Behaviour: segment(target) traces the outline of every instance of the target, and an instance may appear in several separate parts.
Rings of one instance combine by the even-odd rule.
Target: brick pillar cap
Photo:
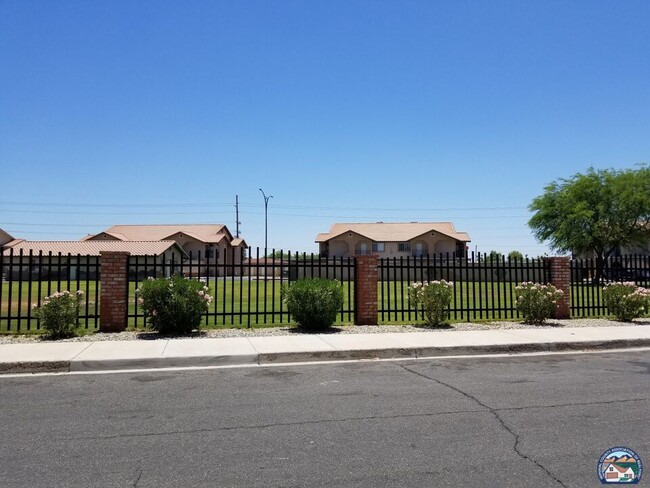
[[[132,254],[128,251],[100,251],[100,256],[103,255],[122,255],[129,256]]]

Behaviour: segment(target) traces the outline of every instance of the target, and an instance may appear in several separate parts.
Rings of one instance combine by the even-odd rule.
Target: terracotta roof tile
[[[223,239],[225,234],[230,234],[224,224],[165,224],[163,225],[115,225],[97,234],[106,233],[126,241],[147,241],[164,240],[178,233],[183,233],[202,242],[211,243],[216,243]]]
[[[469,242],[470,238],[468,234],[464,232],[457,232],[452,222],[421,222],[399,223],[388,223],[378,222],[376,223],[336,223],[331,226],[329,233],[322,233],[317,235],[316,242],[324,242],[347,232],[353,232],[377,242],[405,242],[431,231],[437,232],[448,236],[463,242]]]
[[[99,240],[97,241],[20,241],[10,247],[4,248],[3,253],[7,257],[13,249],[13,255],[19,254],[21,249],[26,256],[31,250],[33,254],[44,253],[63,254],[99,256],[101,251],[124,251],[129,252],[133,255],[160,255],[172,248],[176,252],[182,252],[179,246],[173,241],[168,240],[160,241],[127,241]]]
[[[246,243],[244,239],[242,238],[235,238],[231,241],[231,245],[234,247],[240,246],[245,247],[246,247]]]

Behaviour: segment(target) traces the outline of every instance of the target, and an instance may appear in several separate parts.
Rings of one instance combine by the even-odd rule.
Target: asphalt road
[[[0,378],[0,487],[14,487],[311,487],[581,487],[601,486],[596,473],[597,460],[606,449],[621,445],[633,448],[650,467],[650,352],[431,360],[270,367],[193,371]],[[640,486],[650,485],[648,469]]]

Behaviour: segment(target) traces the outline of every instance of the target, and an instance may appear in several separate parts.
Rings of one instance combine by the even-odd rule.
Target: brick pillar
[[[553,318],[560,319],[566,319],[570,318],[570,284],[571,280],[570,271],[570,261],[568,257],[552,257],[544,259],[549,263],[550,271],[550,283],[560,290],[564,292],[563,298],[556,303],[556,307]]]
[[[378,313],[378,298],[377,294],[378,280],[378,259],[376,255],[365,255],[355,257],[355,277],[354,281],[355,313],[355,325],[377,325]]]
[[[100,305],[100,332],[117,332],[125,330],[127,326],[128,288],[128,262],[129,252],[108,252],[100,251],[101,261],[100,268],[101,282]]]

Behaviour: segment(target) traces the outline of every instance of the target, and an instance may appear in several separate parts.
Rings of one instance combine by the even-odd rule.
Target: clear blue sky
[[[450,221],[472,237],[471,250],[507,252],[516,249],[533,256],[547,251],[527,230],[528,204],[552,181],[592,167],[623,168],[650,161],[650,3],[646,1],[354,1],[74,1],[0,0],[0,226],[17,237],[32,239],[76,239],[117,223],[224,223],[235,232],[234,200],[239,194],[243,237],[253,246],[264,246],[264,207],[260,187],[273,196],[269,208],[269,247],[316,252],[315,236],[335,222],[398,221]]]

